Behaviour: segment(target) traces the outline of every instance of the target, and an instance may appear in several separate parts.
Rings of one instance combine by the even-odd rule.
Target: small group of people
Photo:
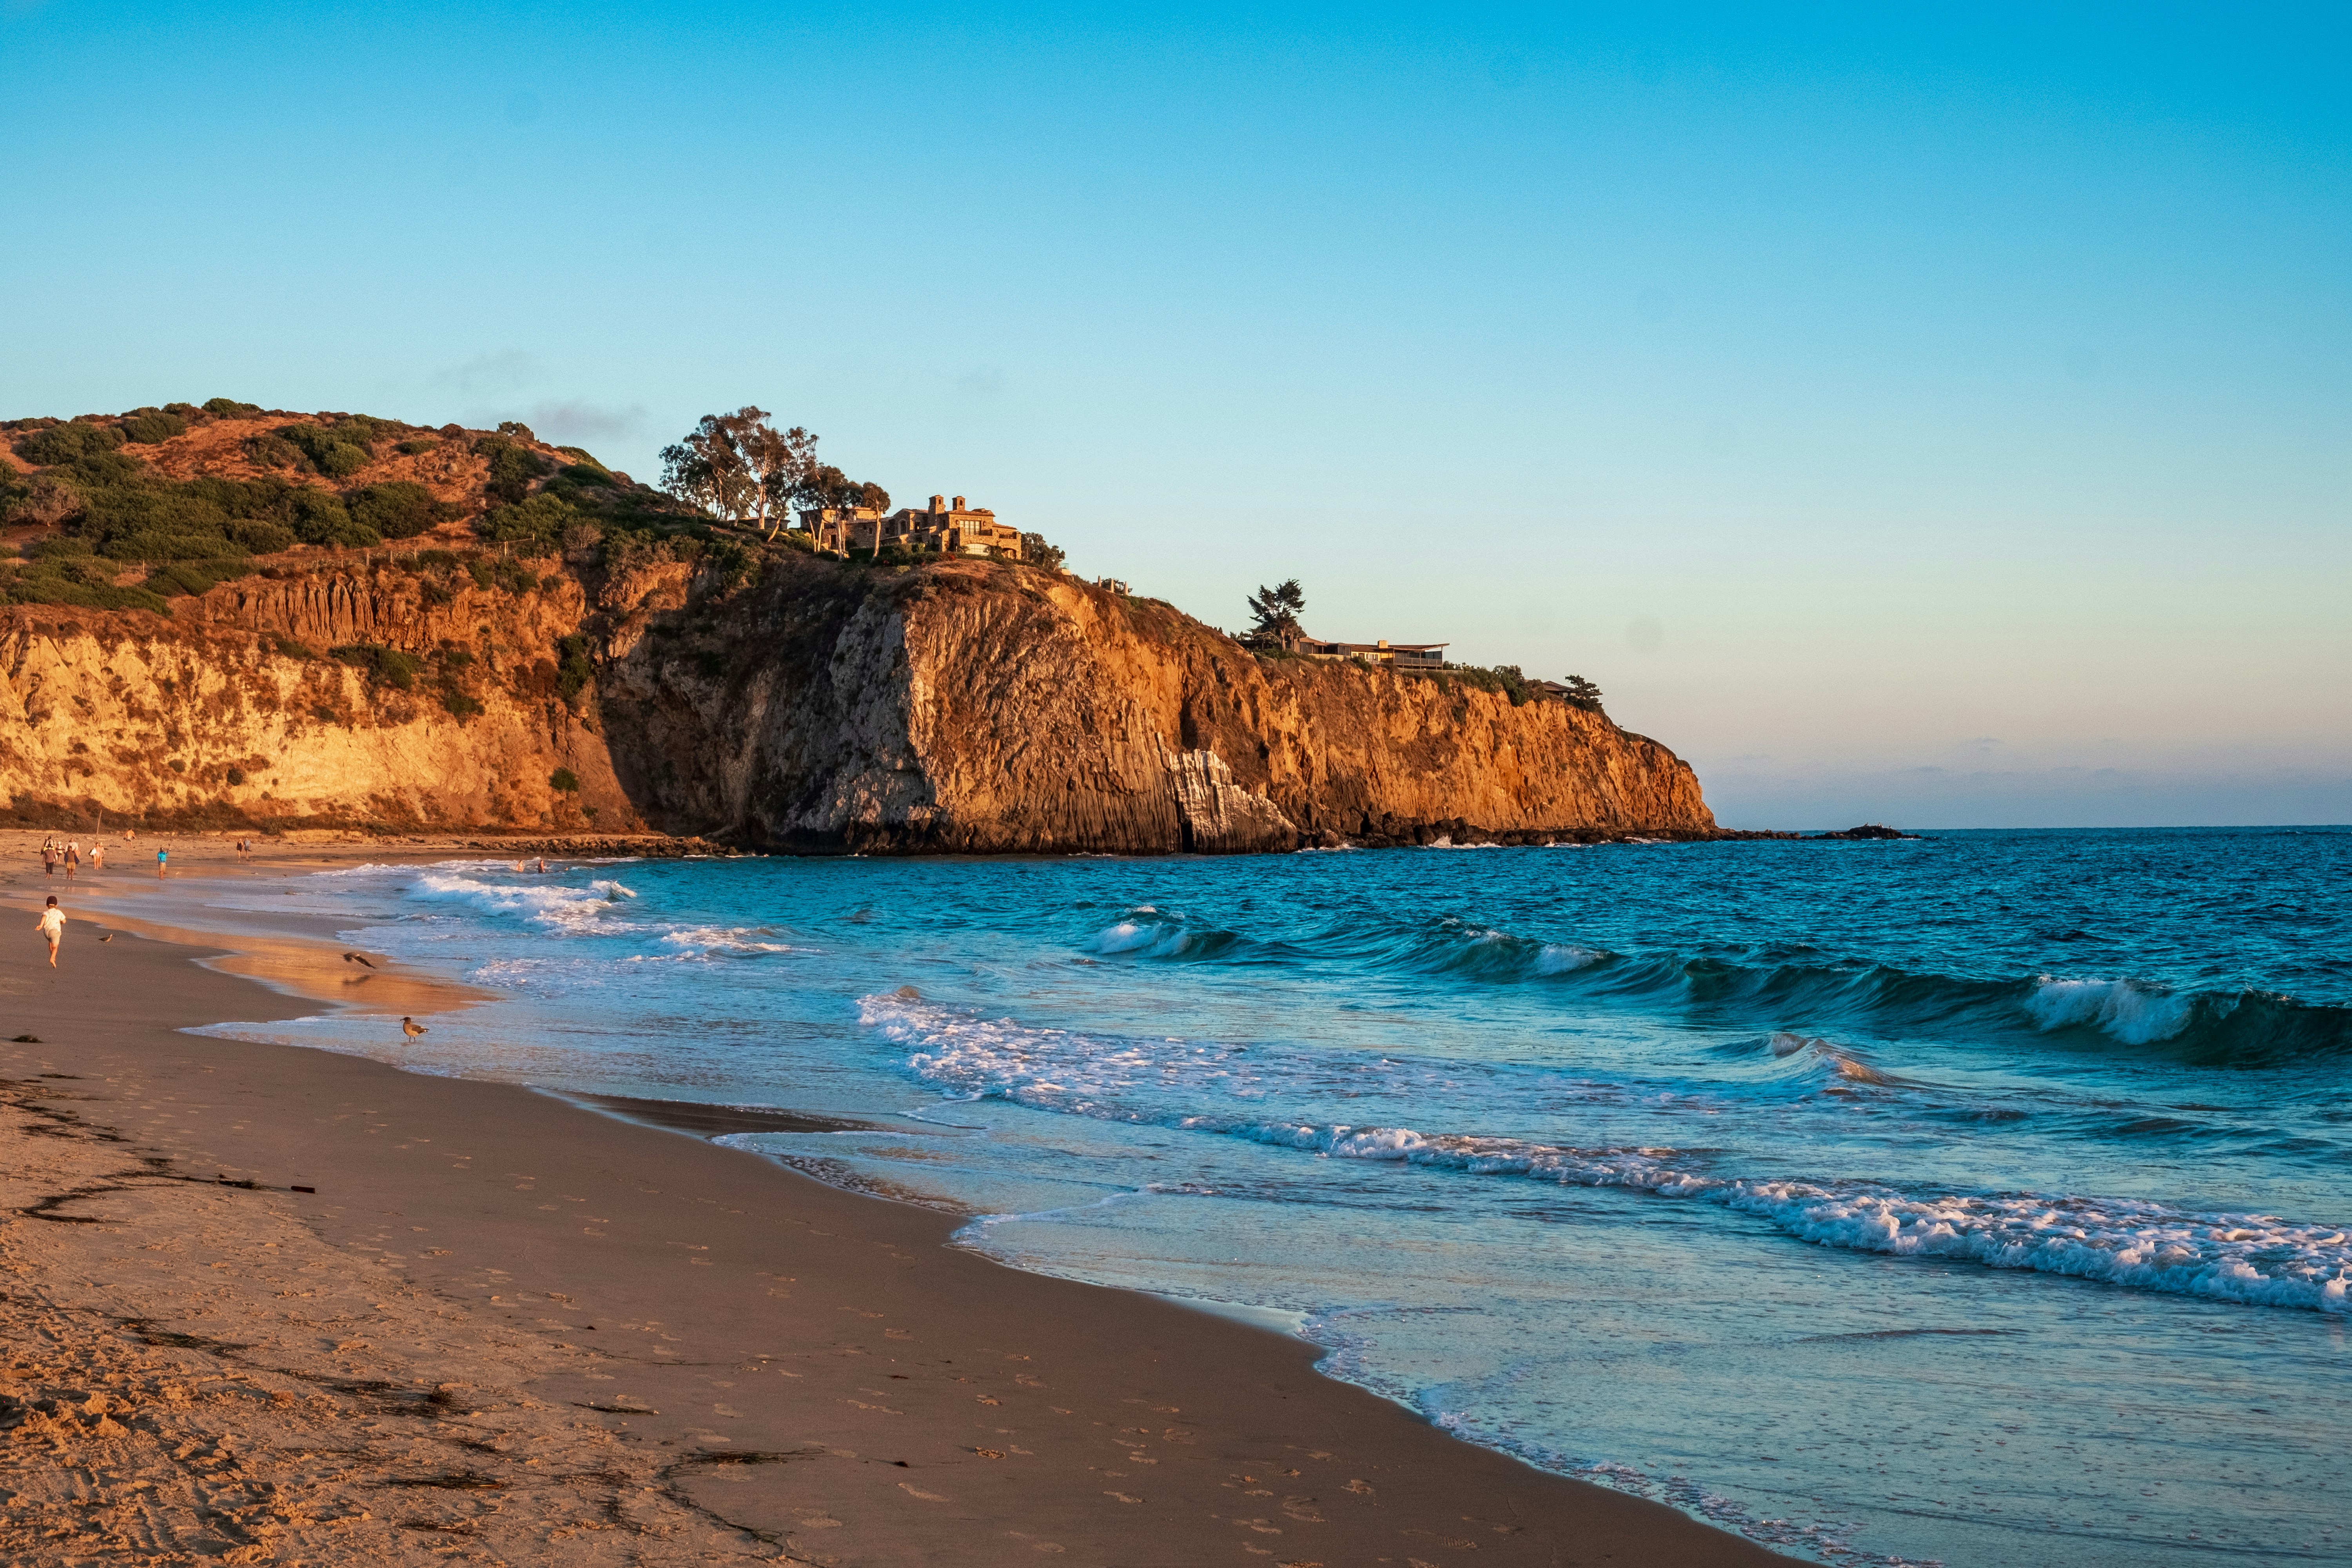
[[[41,851],[46,876],[54,876],[61,864],[70,882],[84,862],[79,838],[67,841],[61,846],[54,835],[45,839]],[[90,869],[100,872],[104,868],[104,842],[93,835],[88,863]]]

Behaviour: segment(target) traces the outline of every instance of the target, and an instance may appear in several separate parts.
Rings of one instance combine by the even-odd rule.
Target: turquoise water
[[[1659,1498],[1787,1549],[1833,1562],[2147,1564],[2352,1558],[2341,1486],[2351,1417],[2352,830],[1953,833],[1919,841],[1339,852],[1227,860],[621,862],[525,876],[496,862],[331,872],[248,902],[332,914],[352,940],[497,990],[510,1000],[443,1018],[415,1048],[379,1021],[336,1017],[223,1031],[366,1053],[425,1069],[644,1097],[773,1106],[866,1119],[883,1131],[737,1138],[824,1177],[969,1215],[962,1241],[1027,1269],[1298,1314],[1333,1371],[1531,1462]]]

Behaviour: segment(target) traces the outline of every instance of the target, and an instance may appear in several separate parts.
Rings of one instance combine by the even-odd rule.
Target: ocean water
[[[734,1138],[819,1176],[968,1215],[959,1240],[1023,1268],[1289,1314],[1344,1376],[1528,1462],[1644,1494],[1822,1562],[2147,1565],[2352,1559],[2352,830],[1948,833],[1916,841],[1336,852],[1234,859],[778,860],[583,864],[530,876],[496,862],[325,872],[278,891],[209,891],[226,919],[330,913],[352,940],[508,997],[443,1019],[413,1048],[382,1021],[343,1016],[219,1029],[565,1090],[785,1108],[865,1120],[881,1130]]]

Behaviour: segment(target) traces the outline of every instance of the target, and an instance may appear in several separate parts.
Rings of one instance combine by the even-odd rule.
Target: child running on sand
[[[58,949],[66,918],[58,905],[57,898],[53,895],[48,897],[46,907],[36,928],[46,936],[48,946],[48,963],[53,969],[57,967]]]

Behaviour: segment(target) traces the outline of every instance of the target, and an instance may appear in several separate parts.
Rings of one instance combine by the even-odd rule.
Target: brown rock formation
[[[457,563],[340,563],[238,582],[174,604],[174,616],[23,605],[0,614],[0,784],[21,821],[258,822],[721,834],[750,845],[891,852],[1239,852],[1319,842],[1712,834],[1715,826],[1691,771],[1669,752],[1593,712],[1547,700],[1519,705],[1459,680],[1258,656],[1171,609],[1029,568],[965,560],[901,571],[847,566],[779,549],[745,588],[679,563],[551,570],[530,589],[482,584]]]
[[[697,674],[709,656],[672,638],[647,637],[606,675],[603,710],[621,756],[656,761],[655,774],[620,773],[647,817],[790,846],[961,852],[1225,852],[1297,848],[1301,843],[1713,833],[1695,775],[1667,750],[1586,710],[1550,701],[1521,705],[1462,682],[1297,659],[1265,660],[1163,605],[1120,596],[1049,574],[966,561],[860,582],[855,570],[801,560],[795,573],[746,598],[719,637],[732,647],[769,649],[719,680]]]

